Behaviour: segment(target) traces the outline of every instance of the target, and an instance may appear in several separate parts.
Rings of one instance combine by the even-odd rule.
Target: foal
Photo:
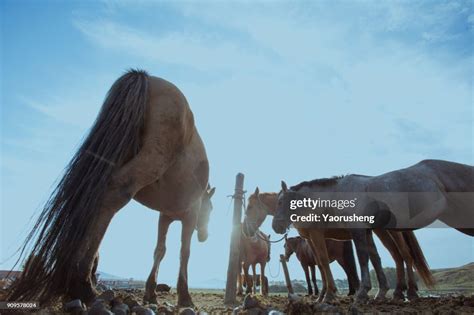
[[[313,295],[313,290],[311,284],[309,270],[311,273],[311,279],[313,283],[315,296],[319,294],[316,279],[316,272],[315,268],[318,263],[314,254],[308,241],[299,236],[295,237],[285,238],[285,258],[288,261],[292,254],[295,253],[305,273],[308,290],[308,295]],[[337,241],[328,239],[326,242],[330,263],[336,260],[346,273],[349,285],[349,291],[348,296],[354,295],[359,285],[359,281],[355,267],[355,259],[353,253],[351,241]]]
[[[265,296],[268,294],[268,284],[265,280],[265,268],[266,264],[270,259],[270,246],[269,237],[259,230],[251,237],[246,234],[244,225],[241,235],[241,250],[240,259],[244,274],[244,279],[248,279],[249,277],[248,271],[250,266],[252,267],[252,284],[246,283],[246,293],[256,293],[257,280],[256,265],[260,263],[260,293]],[[239,274],[238,281],[238,293],[242,293],[242,280]]]

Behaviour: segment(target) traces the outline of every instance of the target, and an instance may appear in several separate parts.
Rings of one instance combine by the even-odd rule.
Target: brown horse
[[[257,280],[256,265],[260,264],[260,279],[259,283],[264,285],[260,285],[260,294],[266,296],[268,293],[268,285],[265,285],[265,270],[266,264],[270,259],[270,237],[259,230],[252,236],[249,236],[245,231],[243,225],[242,230],[240,244],[240,259],[243,272],[243,279],[249,279],[249,267],[252,266],[252,283],[246,283],[246,293],[252,293],[256,294]],[[238,294],[242,294],[243,290],[242,287],[243,285],[240,273],[238,279]]]
[[[307,240],[300,237],[285,238],[285,257],[287,262],[294,252],[304,271],[307,284],[308,295],[319,294],[319,292],[316,280],[316,272],[315,267],[318,263],[310,245]],[[356,291],[359,285],[359,281],[355,267],[355,262],[353,254],[352,245],[351,241],[337,241],[328,239],[326,242],[330,263],[336,260],[345,272],[348,280],[349,288],[348,296],[355,294]],[[310,278],[310,273],[314,288],[314,292],[312,288]],[[351,257],[346,257],[347,253],[352,254]]]
[[[412,299],[417,297],[417,289],[416,280],[413,270],[413,266],[415,266],[425,284],[429,287],[434,283],[432,276],[421,249],[413,232],[405,232],[401,233],[396,231],[376,230],[374,231],[391,255],[395,262],[397,273],[397,280],[396,287],[393,293],[394,299],[404,299],[404,292],[407,288],[404,265],[406,264],[406,272],[408,276],[408,298]],[[277,208],[278,198],[278,193],[260,193],[258,187],[255,191],[248,199],[248,205],[246,210],[244,222],[251,235],[253,228],[261,226],[267,215],[274,215]],[[373,246],[369,252],[371,260],[376,270],[379,281],[379,287],[378,298],[382,298],[388,290],[388,286],[381,265],[380,258]],[[326,290],[326,286],[323,280],[323,287],[319,298],[324,297]],[[350,272],[353,283],[358,282],[358,276]],[[372,234],[370,233],[365,237],[373,244]],[[347,253],[348,257],[353,255],[351,247],[351,252]],[[321,265],[318,266],[322,274]],[[351,269],[356,270],[354,265]],[[304,237],[303,232],[299,234]],[[343,239],[341,240],[349,240],[350,238]]]
[[[193,116],[185,97],[176,86],[160,78],[150,76],[144,71],[133,70],[126,73],[115,82],[108,93],[101,110],[89,134],[68,166],[64,176],[53,193],[28,237],[24,248],[35,239],[30,255],[36,257],[33,263],[27,265],[18,281],[12,286],[8,300],[39,300],[43,305],[62,295],[90,302],[95,298],[96,294],[91,273],[100,244],[113,216],[130,201],[134,199],[150,208],[161,212],[160,225],[162,235],[169,219],[182,221],[181,256],[177,286],[179,305],[188,306],[193,304],[188,291],[187,268],[190,252],[190,243],[193,232],[197,227],[199,240],[205,240],[206,225],[200,217],[208,218],[209,207],[202,207],[202,200],[208,184],[209,166],[204,145],[195,126]],[[147,291],[148,298],[153,299],[154,295]]]
[[[438,220],[468,235],[474,236],[474,213],[471,208],[474,203],[474,166],[439,160],[424,160],[410,167],[375,176],[351,175],[335,178],[315,180],[301,183],[288,189],[282,181],[282,191],[278,199],[277,209],[272,224],[273,229],[278,233],[284,234],[291,223],[290,215],[295,214],[288,209],[291,202],[309,194],[314,198],[323,195],[326,199],[338,202],[347,200],[347,196],[358,196],[358,204],[345,214],[362,217],[368,213],[382,220],[384,228],[411,230],[424,227]],[[376,252],[371,235],[372,226],[365,224],[353,228],[344,222],[336,228],[322,226],[315,221],[305,225],[301,222],[292,222],[301,235],[311,240],[311,244],[323,267],[323,279],[328,288],[324,300],[328,302],[334,300],[336,289],[329,266],[325,238],[346,239],[353,239],[355,243],[362,275],[360,288],[355,301],[365,301],[368,297],[367,293],[371,288],[368,264],[368,258]],[[330,207],[322,207],[323,214],[333,211]],[[373,265],[377,273],[383,273],[380,267]],[[414,251],[418,249],[410,246],[410,250]],[[413,257],[420,258],[420,252]],[[425,275],[431,275],[428,269]],[[302,207],[303,212],[309,210]]]

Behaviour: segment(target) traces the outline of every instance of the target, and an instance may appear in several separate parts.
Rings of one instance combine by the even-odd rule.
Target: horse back
[[[440,160],[424,160],[412,167],[415,169],[419,169],[435,177],[442,185],[444,187],[444,191],[449,192],[474,192],[474,166],[459,163]]]

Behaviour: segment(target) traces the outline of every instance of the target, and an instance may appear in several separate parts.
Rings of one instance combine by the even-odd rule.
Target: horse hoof
[[[410,301],[418,299],[419,297],[418,292],[417,294],[416,290],[408,290],[407,295],[408,300],[410,300]]]
[[[384,301],[386,299],[386,295],[388,291],[388,289],[384,288],[383,289],[379,289],[374,299],[374,300],[379,301]]]
[[[356,294],[354,303],[355,305],[360,304],[366,304],[369,298],[368,293],[365,291],[360,291]]]
[[[331,292],[327,292],[324,296],[323,300],[322,298],[322,303],[325,304],[330,304],[334,302],[336,297],[336,295],[335,294]]]
[[[404,301],[405,297],[402,291],[400,290],[395,290],[393,293],[393,295],[392,300],[397,301]]]

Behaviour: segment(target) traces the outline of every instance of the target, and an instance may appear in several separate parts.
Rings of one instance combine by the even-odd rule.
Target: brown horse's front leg
[[[252,288],[253,286],[252,281],[249,275],[249,264],[245,263],[243,264],[244,280],[244,284],[246,288],[246,292],[244,293],[248,294],[251,293]]]
[[[266,296],[268,295],[268,290],[265,279],[265,269],[266,263],[264,262],[265,263],[260,263],[260,291],[261,295]]]
[[[323,283],[326,283],[326,290],[325,295],[321,294],[317,301],[327,303],[333,302],[336,297],[336,288],[335,284],[329,265],[330,261],[328,255],[324,233],[324,231],[318,230],[311,230],[310,232],[311,240],[310,244],[317,259],[319,263],[323,279]],[[324,291],[324,284],[323,289]]]
[[[252,286],[252,293],[255,294],[257,293],[256,284],[257,284],[256,269],[256,263],[254,263],[250,266],[252,266],[252,283],[253,281]]]
[[[158,274],[159,266],[166,252],[166,236],[170,225],[173,220],[166,215],[160,214],[159,222],[158,227],[158,236],[157,245],[154,252],[154,262],[149,276],[146,283],[146,288],[145,292],[144,301],[150,303],[157,304],[157,300],[156,289],[157,284],[156,279]]]
[[[182,224],[181,246],[180,265],[177,285],[178,301],[178,306],[189,307],[194,306],[188,289],[188,276],[187,271],[190,252],[191,238],[193,234],[196,224],[196,219],[194,215],[196,213],[191,212],[189,217],[183,219]]]

